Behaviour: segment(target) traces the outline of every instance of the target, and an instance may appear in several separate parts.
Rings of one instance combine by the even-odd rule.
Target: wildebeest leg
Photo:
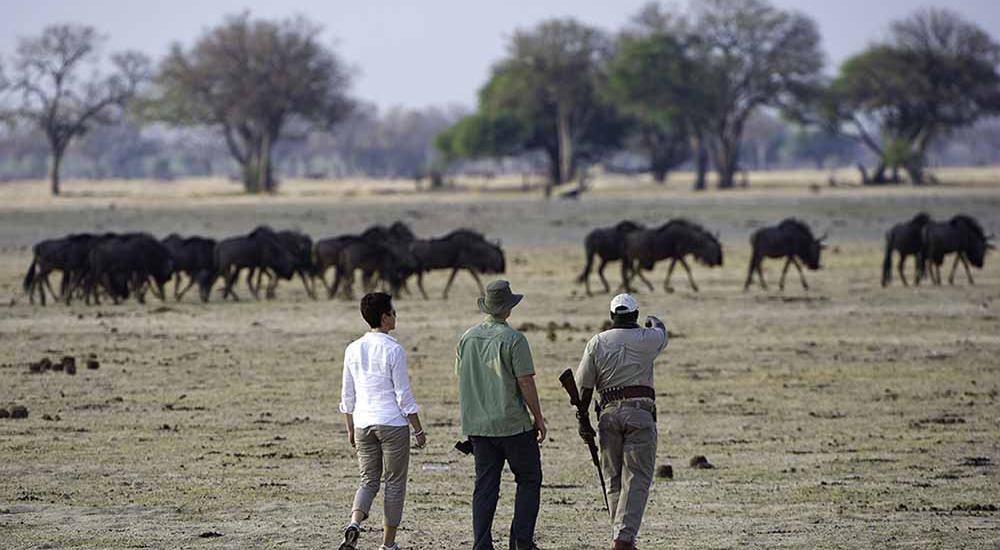
[[[186,286],[178,293],[175,285],[175,297],[177,302],[181,301],[185,293],[195,284],[196,280],[196,275],[192,274],[193,275],[189,275],[189,280]]]
[[[485,295],[485,290],[477,273],[472,269],[468,269],[469,272],[475,280],[479,289],[480,295],[483,296]]]
[[[605,259],[601,258],[599,268],[598,266],[597,272],[604,288],[605,293],[610,293],[610,286],[606,279],[604,275],[604,270],[608,262]],[[589,283],[589,276],[585,278],[585,285],[588,297],[591,295],[591,291]]]
[[[967,275],[968,280],[971,286],[975,284],[972,276],[971,271],[964,253],[959,253],[959,257],[961,258],[961,261]]]
[[[447,299],[448,292],[458,272],[459,268],[455,267],[449,277],[443,292],[443,299]]]
[[[50,282],[49,276],[51,272],[49,272],[42,278],[42,282],[48,289],[54,300],[58,299],[60,295],[55,292],[51,285],[51,280]],[[44,299],[43,304],[44,306]]]
[[[760,262],[760,258],[756,255],[752,255],[749,265],[747,275],[744,286],[744,291],[747,291],[752,282],[753,276],[755,271],[757,267],[756,263]]]
[[[672,293],[674,289],[670,285],[670,280],[674,269],[677,263],[677,258],[672,258],[669,266],[667,272],[664,282],[664,290],[669,293]]]
[[[962,259],[962,253],[957,251],[953,266],[949,276],[949,285],[954,285],[954,279],[959,263]]]
[[[804,273],[802,268],[798,261],[793,257],[792,260],[793,265],[795,266],[799,274],[801,283],[804,289],[808,290],[809,287],[804,277]]]
[[[909,286],[904,271],[904,265],[906,256],[900,253],[900,258],[898,264],[898,272],[901,280],[904,286]]]
[[[429,299],[429,298],[424,288],[423,283],[423,272],[418,270],[417,277],[417,284],[422,296],[425,300]]]
[[[622,285],[624,288],[624,292],[628,293],[632,292],[630,281],[631,273],[631,269],[630,260],[627,258],[623,258],[621,262],[621,273]]]
[[[689,267],[684,258],[680,258],[680,262],[682,266],[686,270],[688,278],[692,288],[695,292],[699,292],[699,288],[695,282],[693,278],[692,273]]]
[[[299,270],[299,275],[307,294],[311,299],[315,300],[317,297],[315,292],[314,281],[311,281],[312,285],[307,279],[306,274],[304,270]]]
[[[791,255],[786,258],[786,262],[782,270],[781,276],[779,280],[779,290],[784,290],[786,274],[793,260]]]
[[[174,281],[174,293],[175,301],[180,301],[179,292],[181,281],[181,275],[180,271],[174,273],[173,279]]]
[[[654,286],[643,274],[641,268],[637,268],[634,272],[639,279],[644,283],[651,292],[654,290]]]
[[[255,300],[259,300],[260,274],[255,267],[251,267],[246,278],[247,285],[251,292]],[[257,275],[257,283],[256,288],[253,283],[253,279],[255,274]]]

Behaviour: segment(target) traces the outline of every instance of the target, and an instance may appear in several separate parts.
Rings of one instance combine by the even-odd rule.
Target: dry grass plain
[[[995,254],[970,287],[960,275],[955,287],[880,288],[881,236],[887,226],[923,208],[940,218],[962,211],[981,217],[990,232],[1000,230],[1000,184],[961,174],[941,187],[872,190],[776,184],[727,193],[689,194],[684,186],[601,182],[580,201],[549,201],[503,192],[413,194],[411,183],[333,188],[311,183],[290,183],[277,198],[242,197],[226,182],[68,184],[66,198],[49,199],[40,183],[0,186],[0,405],[23,404],[31,411],[27,420],[0,419],[0,548],[335,548],[358,477],[337,406],[343,348],[363,330],[354,302],[308,300],[299,284],[283,283],[273,302],[152,303],[100,307],[30,306],[19,290],[33,241],[73,231],[147,229],[161,236],[172,231],[223,236],[246,231],[257,223],[300,228],[317,237],[359,230],[369,223],[403,219],[424,236],[467,225],[504,240],[513,288],[527,296],[510,323],[527,327],[551,439],[543,445],[544,490],[537,542],[544,549],[607,548],[609,533],[596,482],[556,376],[576,363],[586,341],[604,321],[608,295],[585,296],[573,280],[582,266],[581,241],[587,229],[626,217],[652,223],[682,214],[719,231],[726,248],[723,269],[693,268],[703,292],[692,293],[681,275],[671,295],[659,288],[638,295],[643,311],[662,315],[675,337],[656,364],[660,427],[659,464],[673,464],[675,479],[656,481],[641,535],[641,548],[998,548],[1000,524],[1000,272]],[[472,461],[451,449],[458,436],[456,386],[452,371],[454,343],[465,328],[478,321],[475,285],[463,273],[447,303],[438,297],[446,275],[429,277],[432,300],[400,299],[398,337],[408,350],[413,385],[429,435],[429,447],[412,454],[410,491],[400,541],[404,548],[467,548],[471,537]],[[803,292],[793,272],[785,292],[776,291],[777,261],[764,264],[773,290],[742,293],[750,230],[793,213],[832,235],[822,271],[805,274],[813,288]],[[35,374],[27,368],[32,360],[97,354],[101,369]],[[512,504],[513,483],[506,479],[494,534],[502,548]],[[381,512],[376,512],[363,535],[364,548],[377,548]],[[693,455],[706,455],[715,470],[688,468]]]

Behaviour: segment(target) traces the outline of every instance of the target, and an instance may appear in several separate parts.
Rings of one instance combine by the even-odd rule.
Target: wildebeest
[[[373,290],[374,280],[376,275],[389,286],[389,290],[394,296],[398,296],[404,280],[407,275],[416,271],[417,267],[416,259],[409,249],[409,243],[402,243],[392,240],[380,241],[370,236],[355,236],[347,238],[338,254],[335,279],[329,291],[330,297],[335,296],[343,281],[345,295],[351,298],[355,270],[362,270],[363,284],[366,291]]]
[[[909,285],[904,273],[904,264],[907,257],[911,255],[915,255],[915,281],[918,285],[923,275],[922,270],[924,265],[923,254],[924,243],[923,238],[923,229],[932,220],[927,213],[921,212],[914,216],[911,220],[894,225],[886,234],[886,240],[885,255],[883,264],[882,287],[886,286],[891,282],[892,274],[892,255],[894,251],[899,253],[898,271],[900,278],[904,285]]]
[[[671,260],[664,282],[664,291],[673,292],[669,279],[678,261],[687,272],[690,285],[694,291],[699,291],[685,257],[691,255],[699,262],[710,267],[722,266],[723,262],[723,252],[719,239],[699,225],[684,219],[674,219],[658,228],[634,231],[628,234],[625,241],[625,257],[622,270],[626,291],[631,291],[630,286],[631,273],[638,273],[642,270],[652,270],[657,261],[667,259]]]
[[[326,273],[330,267],[336,268],[340,254],[344,247],[358,237],[353,235],[344,235],[320,240],[315,243],[313,250],[314,275],[319,278],[326,289],[329,298],[333,298],[335,294],[335,288],[326,282]]]
[[[242,269],[254,270],[268,268],[280,277],[287,279],[293,275],[293,258],[289,255],[273,230],[265,226],[260,226],[248,235],[228,238],[219,242],[215,249],[215,265],[224,283],[222,291],[223,298],[230,296],[235,300],[239,300],[233,289]],[[260,299],[257,290],[251,283],[252,271],[248,271],[248,285],[255,298]]]
[[[969,265],[969,261],[977,268],[983,268],[986,251],[995,248],[990,241],[992,236],[988,237],[975,219],[968,215],[958,214],[946,222],[931,222],[924,227],[923,234],[924,248],[923,259],[930,262],[928,271],[934,284],[941,285],[940,267],[948,253],[955,253],[956,257],[949,278],[949,284],[954,284],[954,277],[959,261],[964,267],[970,284],[974,284]]]
[[[275,232],[277,239],[289,255],[292,261],[292,274],[289,278],[297,274],[299,275],[307,294],[311,298],[316,299],[315,291],[312,280],[315,268],[313,260],[313,243],[312,238],[298,231],[288,230]],[[258,271],[256,286],[258,293],[262,275],[267,274],[269,279],[265,295],[269,299],[274,297],[279,278],[270,268],[264,267]],[[251,278],[255,269],[251,268]]]
[[[410,243],[410,249],[416,258],[418,266],[416,270],[418,287],[422,295],[426,300],[427,294],[423,286],[423,274],[438,269],[450,269],[451,273],[443,291],[443,298],[447,298],[448,292],[459,270],[466,269],[475,280],[482,295],[484,289],[478,274],[496,274],[505,272],[505,259],[503,251],[499,243],[491,243],[480,233],[466,229],[458,229],[442,237],[430,239],[417,239]]]
[[[744,287],[744,292],[749,288],[754,273],[758,273],[760,287],[767,289],[761,268],[761,264],[764,258],[787,257],[779,283],[779,288],[783,290],[785,278],[790,265],[794,265],[798,271],[803,288],[809,288],[798,260],[802,260],[810,270],[820,269],[820,257],[826,235],[818,239],[814,238],[811,230],[805,223],[794,218],[787,218],[775,226],[765,227],[757,230],[751,235],[752,254]]]
[[[174,259],[174,297],[179,302],[192,285],[198,283],[200,299],[205,303],[209,300],[211,288],[218,274],[215,264],[215,256],[214,252],[217,242],[213,239],[194,236],[194,237],[183,238],[177,234],[171,234],[162,241]],[[190,279],[187,284],[182,290],[180,286],[182,273]]]
[[[610,292],[610,287],[604,275],[604,269],[607,263],[614,261],[621,261],[625,255],[625,240],[627,235],[633,232],[645,229],[644,225],[628,220],[624,220],[613,226],[594,229],[584,239],[586,262],[584,269],[577,281],[585,284],[587,295],[591,295],[589,277],[595,254],[600,260],[597,272],[604,287],[604,292]],[[637,271],[638,276],[652,289],[652,285]]]
[[[145,289],[152,280],[154,293],[161,300],[165,299],[164,286],[170,279],[174,270],[174,261],[168,249],[159,241],[147,233],[130,233],[100,238],[90,250],[89,259],[90,276],[87,292],[98,301],[98,290],[103,287],[116,303],[134,293],[140,303],[145,303]]]
[[[34,304],[34,296],[37,290],[42,306],[46,303],[45,287],[52,294],[53,299],[60,298],[70,303],[74,289],[89,275],[89,253],[93,244],[100,237],[90,234],[74,234],[62,238],[45,240],[38,243],[33,247],[33,258],[23,282],[24,291],[28,294],[30,302]],[[53,290],[49,278],[50,273],[57,270],[62,272],[60,290],[58,294]]]

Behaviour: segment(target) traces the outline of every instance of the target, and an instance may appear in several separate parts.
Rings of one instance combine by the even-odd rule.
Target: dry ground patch
[[[664,315],[674,339],[656,364],[661,436],[657,463],[674,465],[674,480],[657,480],[642,531],[642,548],[831,548],[995,548],[1000,536],[1000,271],[993,255],[971,288],[960,275],[956,287],[880,288],[881,235],[887,225],[923,208],[940,218],[961,210],[982,217],[991,232],[1000,228],[1000,194],[994,189],[760,192],[724,196],[595,194],[577,202],[541,201],[510,196],[366,199],[283,197],[278,200],[94,198],[25,203],[10,195],[0,214],[0,404],[26,404],[28,420],[0,420],[0,548],[313,548],[334,546],[356,484],[356,467],[336,411],[343,347],[362,331],[355,303],[308,300],[298,283],[282,283],[276,302],[31,307],[18,293],[32,241],[70,231],[141,229],[227,236],[264,222],[326,236],[400,218],[427,236],[465,224],[502,239],[508,254],[508,279],[527,297],[510,322],[528,334],[552,439],[542,447],[545,478],[538,542],[545,549],[604,548],[608,533],[596,482],[556,376],[576,364],[586,341],[604,321],[608,295],[586,297],[572,281],[582,266],[580,241],[588,228],[630,217],[649,222],[684,214],[718,230],[727,249],[724,269],[693,268],[703,292],[692,294],[682,276],[675,279],[676,293],[639,293],[642,310]],[[408,350],[412,381],[429,434],[429,448],[415,451],[401,543],[407,548],[468,547],[473,463],[450,448],[458,437],[454,344],[463,330],[477,321],[475,285],[463,273],[450,300],[400,299],[398,336]],[[748,253],[747,234],[755,227],[794,212],[834,235],[821,272],[806,273],[813,290],[803,292],[793,271],[786,292],[741,291]],[[36,374],[27,367],[40,357],[97,355],[101,369]],[[505,480],[495,535],[502,540],[511,511],[513,484]],[[687,467],[693,455],[705,455],[718,468],[701,471]],[[376,512],[363,540],[374,544],[381,514]],[[775,288],[780,263],[768,262],[764,271]],[[434,274],[426,285],[439,293],[445,276]]]

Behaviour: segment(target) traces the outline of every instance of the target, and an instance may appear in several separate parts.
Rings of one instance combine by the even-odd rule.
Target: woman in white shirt
[[[348,346],[345,352],[342,393],[340,411],[345,414],[350,444],[356,449],[361,473],[361,484],[355,496],[350,524],[345,530],[341,550],[356,550],[360,531],[360,523],[367,518],[373,501],[379,490],[381,477],[385,476],[383,550],[399,550],[395,537],[402,515],[408,471],[410,426],[419,449],[427,443],[418,415],[418,407],[410,389],[405,351],[389,333],[396,328],[396,314],[389,295],[380,292],[365,295],[361,302],[361,314],[372,329]]]

